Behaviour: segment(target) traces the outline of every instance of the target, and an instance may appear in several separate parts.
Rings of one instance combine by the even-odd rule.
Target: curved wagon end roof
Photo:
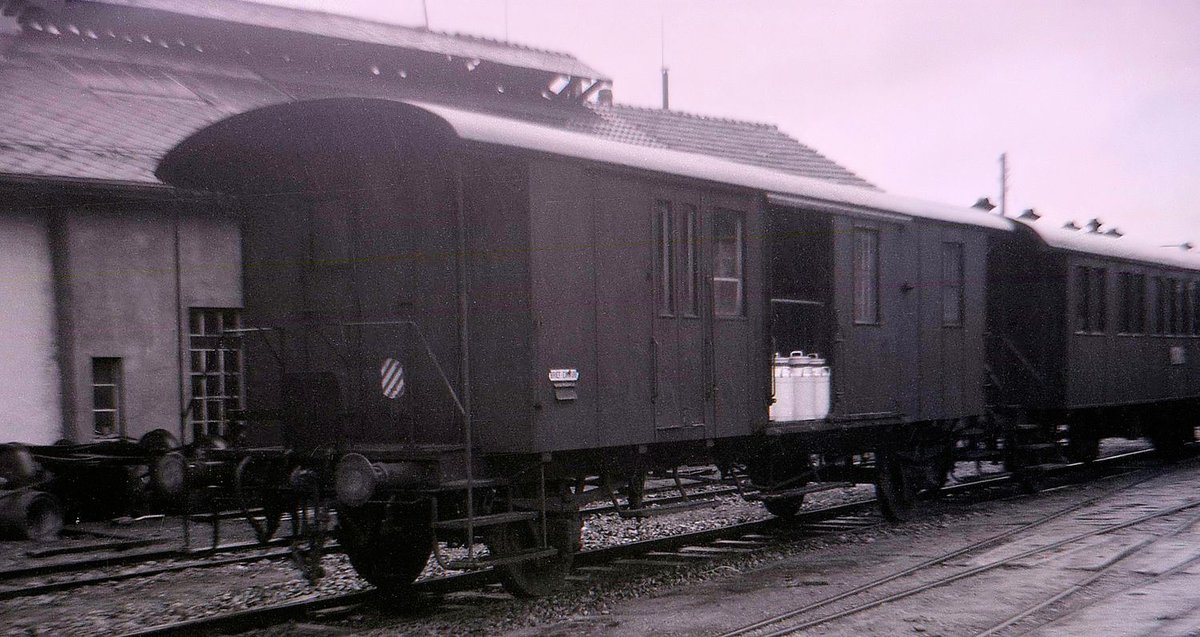
[[[1160,246],[1129,236],[1114,237],[1085,230],[1073,230],[1047,223],[1040,223],[1036,221],[1016,220],[1020,225],[1026,228],[1050,249],[1103,257],[1152,265],[1200,271],[1200,254],[1173,246]]]

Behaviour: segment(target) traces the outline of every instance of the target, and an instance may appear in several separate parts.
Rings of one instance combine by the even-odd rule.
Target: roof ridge
[[[612,108],[654,113],[663,113],[706,121],[714,121],[747,125],[770,130],[779,130],[777,125],[765,122],[709,115],[674,109],[664,109],[626,104],[595,105],[599,108]]]

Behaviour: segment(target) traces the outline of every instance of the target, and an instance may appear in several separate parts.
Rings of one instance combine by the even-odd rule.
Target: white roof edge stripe
[[[893,213],[959,224],[979,226],[1000,230],[1011,230],[1013,226],[1010,220],[975,209],[931,202],[893,195],[865,188],[798,176],[703,155],[665,149],[637,146],[512,119],[416,101],[407,101],[411,105],[443,118],[461,138],[471,141],[513,147],[744,187],[772,194],[805,198],[852,207]]]
[[[1109,237],[1083,230],[1074,231],[1051,225],[1043,225],[1037,222],[1028,222],[1021,220],[1021,224],[1028,228],[1050,248],[1155,265],[1200,270],[1200,255],[1183,251],[1178,248],[1158,246],[1139,241],[1126,235],[1119,238]]]

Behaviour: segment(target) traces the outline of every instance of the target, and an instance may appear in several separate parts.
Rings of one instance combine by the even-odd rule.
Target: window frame
[[[678,224],[682,237],[683,250],[680,251],[681,264],[680,273],[681,278],[679,315],[686,318],[699,318],[701,314],[700,293],[700,260],[701,256],[699,211],[697,206],[690,203],[683,203],[679,212],[683,222]]]
[[[240,339],[221,339],[221,333],[227,329],[238,329],[241,325],[241,308],[190,307],[188,311],[189,383],[189,422],[195,435],[213,434],[224,435],[220,425],[230,423],[229,411],[242,409],[245,401],[245,357]],[[215,417],[211,412],[214,401],[219,402]],[[235,379],[236,387],[231,388],[230,378]],[[215,381],[215,391],[209,392]],[[228,325],[232,317],[233,327]]]
[[[655,297],[656,311],[660,317],[674,317],[676,313],[675,252],[676,239],[674,235],[674,203],[665,199],[656,199],[654,207],[655,241],[654,257],[655,261]]]
[[[1118,275],[1118,300],[1120,304],[1118,317],[1117,334],[1124,336],[1138,336],[1146,334],[1147,318],[1146,303],[1147,293],[1146,274],[1132,271],[1120,271]]]
[[[942,268],[941,294],[942,328],[963,328],[966,322],[965,311],[965,244],[961,241],[943,241],[942,246],[941,262]],[[948,298],[952,299],[952,304],[955,309],[954,317],[947,317],[947,302]],[[948,272],[947,265],[954,265],[954,272]],[[952,258],[952,263],[947,259]]]
[[[1108,333],[1108,268],[1078,264],[1074,267],[1075,277],[1074,284],[1076,299],[1073,313],[1074,333],[1081,335],[1103,335]]]
[[[712,314],[714,319],[741,319],[746,317],[746,241],[745,232],[746,220],[744,212],[726,208],[714,208],[712,214],[712,260],[711,282],[712,286]],[[736,248],[733,261],[735,273],[731,276],[720,276],[723,271],[722,264],[722,237],[719,233],[724,219],[732,219],[734,228],[733,239]],[[722,284],[734,283],[736,291],[735,299],[736,307],[731,311],[725,311],[718,290]]]
[[[92,397],[92,435],[94,439],[110,439],[124,437],[126,430],[124,400],[125,388],[124,384],[123,361],[122,357],[92,357],[91,377]],[[98,389],[112,389],[111,407],[99,407],[96,398]],[[111,431],[101,433],[98,418],[98,414],[111,414]],[[106,370],[111,382],[98,382],[98,370],[105,365],[110,366]]]

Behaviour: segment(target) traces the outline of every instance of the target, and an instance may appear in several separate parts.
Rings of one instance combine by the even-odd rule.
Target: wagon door
[[[898,328],[905,320],[901,287],[906,281],[907,264],[913,258],[900,250],[900,223],[866,218],[838,217],[835,221],[835,251],[837,327],[835,338],[835,365],[839,373],[834,375],[834,416],[852,419],[886,418],[896,415],[900,411],[899,394]]]
[[[653,221],[655,229],[654,252],[655,314],[651,352],[655,373],[652,391],[655,414],[656,439],[662,441],[703,438],[712,419],[706,389],[706,380],[709,376],[708,329],[705,295],[701,293],[703,262],[701,252],[702,220],[698,201],[684,194],[673,193],[656,199],[653,210]]]

